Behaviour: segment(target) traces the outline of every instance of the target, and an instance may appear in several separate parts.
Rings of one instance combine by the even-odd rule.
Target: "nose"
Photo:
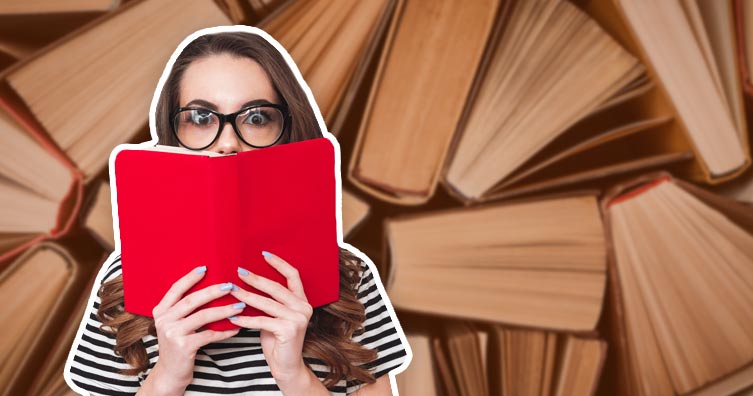
[[[242,143],[239,139],[230,123],[226,122],[223,126],[220,135],[212,146],[208,150],[223,154],[230,154],[242,151]]]

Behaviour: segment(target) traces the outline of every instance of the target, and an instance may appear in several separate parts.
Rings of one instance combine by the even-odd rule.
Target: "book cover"
[[[115,156],[114,165],[117,206],[120,234],[125,311],[152,318],[152,311],[175,281],[199,266],[207,265],[207,273],[185,295],[214,284],[232,282],[242,288],[269,297],[242,281],[236,272],[239,266],[286,286],[286,278],[265,261],[262,250],[276,254],[298,270],[309,302],[314,308],[339,300],[339,249],[337,237],[334,147],[328,139],[323,137],[229,155],[215,156],[144,150],[122,150]],[[199,308],[227,305],[237,302],[236,298],[228,294]],[[227,319],[209,324],[204,327],[215,331],[238,327]],[[261,310],[247,306],[240,315],[269,316]]]

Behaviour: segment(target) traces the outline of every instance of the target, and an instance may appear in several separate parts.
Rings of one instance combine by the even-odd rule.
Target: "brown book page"
[[[601,29],[588,15],[567,1],[554,0],[538,2],[516,2],[508,26],[498,44],[481,86],[472,104],[453,151],[446,173],[447,182],[469,199],[475,199],[483,195],[522,166],[526,161],[576,122],[594,111],[642,74],[643,69],[638,60]]]
[[[597,135],[583,139],[569,147],[562,148],[559,150],[551,150],[546,157],[542,157],[538,162],[529,166],[522,170],[516,175],[497,185],[494,189],[497,189],[514,184],[556,163],[576,156],[586,151],[595,150],[600,146],[614,142],[617,140],[623,140],[621,146],[624,151],[631,151],[634,156],[636,150],[632,150],[632,144],[629,149],[626,146],[626,140],[629,144],[629,140],[624,138],[649,130],[653,134],[661,133],[661,129],[656,127],[664,125],[671,121],[671,117],[660,117],[662,118],[647,119],[620,125]],[[593,167],[593,164],[584,161],[580,161],[587,163],[583,166]],[[600,161],[604,162],[610,159],[605,158]]]
[[[753,340],[743,328],[747,328],[746,321],[753,321],[753,313],[733,301],[753,301],[753,293],[748,285],[753,284],[753,261],[749,246],[753,246],[753,235],[674,183],[667,181],[635,192],[633,196],[609,207],[609,220],[612,228],[622,301],[627,310],[622,319],[631,363],[637,369],[635,379],[645,395],[657,392],[658,385],[666,388],[668,379],[675,393],[685,394],[719,380],[753,362]],[[667,369],[663,381],[650,379],[664,370],[659,367]],[[646,349],[648,341],[657,345],[653,350]],[[636,310],[642,305],[645,313],[641,316]],[[714,359],[719,353],[725,356],[724,360]],[[641,331],[642,337],[630,335]],[[719,282],[725,286],[714,286],[714,282]],[[644,366],[653,361],[653,367]]]
[[[605,342],[597,339],[584,339],[571,336],[565,337],[563,352],[561,357],[562,361],[559,374],[556,391],[552,394],[555,396],[578,395],[593,395],[596,384],[599,378],[607,346]]]
[[[365,201],[346,189],[342,189],[342,220],[343,238],[347,238],[348,234],[354,231],[368,215],[369,211],[369,204]]]
[[[549,350],[548,345],[549,335],[545,332],[514,329],[507,329],[496,327],[496,336],[501,337],[500,342],[503,346],[502,357],[504,370],[501,374],[503,395],[507,396],[520,395],[544,395],[546,381],[542,381],[547,374],[546,369]]]
[[[201,28],[219,25],[228,25],[230,21],[212,0],[191,0],[179,7],[166,0],[150,0],[130,3],[58,42],[19,65],[8,70],[4,77],[29,106],[32,112],[50,135],[83,172],[87,181],[107,166],[108,155],[111,147],[136,135],[145,123],[154,89],[170,55],[185,37]],[[79,114],[74,122],[70,122],[70,114]],[[137,22],[143,29],[132,29]],[[70,92],[77,92],[73,99]]]
[[[638,41],[642,46],[657,75],[662,81],[680,116],[680,121],[684,123],[700,159],[706,164],[712,177],[719,177],[741,171],[749,164],[749,154],[740,139],[740,132],[735,121],[732,117],[724,95],[719,89],[720,77],[712,72],[717,70],[716,64],[704,60],[703,43],[708,40],[705,31],[698,35],[703,38],[700,44],[696,39],[687,15],[683,11],[680,1],[648,2],[617,0]],[[713,134],[706,132],[713,130]]]
[[[644,65],[650,65],[647,61],[647,57],[633,35],[631,28],[627,25],[615,0],[606,1],[594,0],[573,0],[573,2],[586,11],[605,30],[622,45],[639,58]],[[647,72],[653,83],[657,85],[657,90],[651,90],[644,102],[644,108],[647,114],[663,116],[669,114],[678,117],[677,111],[669,98],[665,87],[652,68],[648,67]],[[694,150],[683,122],[674,122],[668,126],[667,131],[655,143],[668,152],[681,152]],[[709,173],[700,160],[693,160],[688,162],[673,172],[680,176],[690,179],[707,183],[711,181]]]
[[[436,188],[437,175],[458,121],[476,70],[479,64],[500,3],[496,0],[486,0],[477,4],[421,0],[406,3],[394,32],[384,49],[383,56],[361,126],[350,170],[351,177],[370,193],[393,202],[415,204],[427,200]],[[416,142],[423,148],[419,151],[414,150]],[[433,36],[432,40],[418,39]],[[403,172],[408,167],[412,172]]]
[[[6,0],[0,4],[0,14],[6,14],[10,15],[17,14],[32,14],[36,13],[43,14],[61,14],[77,12],[107,11],[118,7],[121,1],[117,0],[71,0],[62,2],[54,0],[26,0],[22,1]]]
[[[363,77],[363,70],[371,60],[374,54],[374,46],[383,33],[394,7],[395,1],[388,0],[368,1],[346,0],[324,1],[297,1],[278,12],[273,13],[258,24],[263,29],[279,41],[291,55],[315,97],[318,106],[329,128],[333,133],[338,134],[343,121],[341,111],[348,109],[353,99],[351,91],[357,89]]]
[[[111,200],[111,190],[108,182],[102,180],[96,188],[90,198],[89,209],[85,215],[83,225],[102,246],[108,251],[114,250],[114,235]]]
[[[449,353],[448,358],[451,363],[455,377],[458,381],[461,396],[482,396],[489,395],[488,382],[488,375],[485,364],[485,343],[481,340],[486,338],[485,332],[477,328],[468,322],[460,321],[450,321],[445,324],[446,338]]]
[[[88,277],[87,283],[71,294],[79,294],[78,299],[72,306],[72,311],[61,327],[60,331],[50,352],[46,354],[44,361],[35,375],[28,394],[33,395],[60,394],[60,389],[56,393],[52,393],[63,379],[64,367],[74,339],[89,301],[90,293],[98,271],[106,260],[109,254],[103,253],[96,261],[84,263],[83,267],[82,279]]]
[[[435,367],[430,334],[417,332],[411,333],[406,332],[406,337],[410,346],[413,356],[409,365],[403,372],[395,376],[398,389],[401,395],[408,395],[421,394],[431,396],[438,396],[437,380],[438,374]]]
[[[0,395],[21,394],[29,384],[35,368],[39,365],[54,340],[53,334],[68,314],[70,305],[81,279],[81,272],[78,265],[65,249],[54,243],[47,242],[38,244],[25,252],[6,270],[0,276],[0,298],[7,302],[6,309],[0,312],[0,319],[9,324],[0,344],[0,350],[5,358],[0,366]]]
[[[390,251],[391,273],[387,286],[394,306],[411,310],[524,325],[584,331],[593,329],[601,310],[605,278],[605,255],[602,224],[594,196],[573,197],[477,207],[401,216],[387,220],[385,229]]]
[[[442,336],[433,336],[431,340],[433,348],[432,349],[439,373],[440,383],[442,387],[443,396],[459,395],[460,393],[458,385],[448,359],[448,355]]]
[[[721,82],[721,86],[727,105],[730,109],[741,139],[745,145],[749,145],[746,117],[744,107],[744,93],[740,63],[738,59],[736,30],[735,25],[734,5],[733,1],[723,2],[704,0],[697,0],[698,10],[710,42],[710,48],[713,53],[710,59],[715,62],[718,68]]]
[[[47,200],[59,203],[65,196],[72,182],[70,172],[66,167],[62,166],[58,160],[35,141],[4,109],[0,108],[0,128],[3,132],[3,143],[0,147],[0,177],[3,181],[14,182],[24,187],[33,193]]]

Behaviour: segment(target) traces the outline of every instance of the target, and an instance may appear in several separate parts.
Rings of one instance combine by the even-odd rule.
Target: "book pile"
[[[120,143],[137,143],[149,140],[148,122],[149,108],[157,82],[172,52],[187,35],[206,27],[244,23],[255,25],[259,21],[290,50],[317,96],[331,131],[348,113],[366,71],[394,10],[395,1],[377,1],[361,4],[357,1],[309,2],[192,0],[178,4],[170,0],[72,1],[63,3],[38,1],[0,3],[0,132],[3,138],[0,185],[0,293],[9,301],[0,312],[12,329],[3,334],[2,347],[7,356],[0,370],[0,395],[73,395],[63,380],[63,367],[86,306],[94,277],[115,247],[108,165],[109,153]],[[348,189],[343,194],[343,235],[357,228],[370,211],[367,202]],[[322,19],[320,13],[338,10],[336,18]]]
[[[0,345],[6,358],[0,368],[0,395],[73,395],[61,377],[65,360],[90,294],[93,278],[114,249],[108,158],[115,145],[149,141],[149,107],[161,73],[175,48],[190,33],[209,26],[244,24],[261,27],[286,47],[313,93],[325,123],[340,143],[342,164],[342,214],[344,239],[374,260],[414,354],[410,366],[396,377],[401,395],[753,395],[753,195],[750,142],[753,115],[753,4],[747,1],[671,0],[200,0],[168,0],[34,1],[0,3],[0,266],[0,294],[7,302],[0,311],[7,325]]]
[[[347,179],[373,203],[369,219],[354,239],[379,263],[389,297],[404,326],[415,357],[404,373],[397,374],[398,388],[412,394],[471,395],[728,395],[753,393],[753,357],[749,330],[753,316],[753,203],[750,148],[751,86],[747,65],[753,9],[747,2],[608,0],[479,1],[461,5],[448,1],[406,0],[382,50],[347,168]]]

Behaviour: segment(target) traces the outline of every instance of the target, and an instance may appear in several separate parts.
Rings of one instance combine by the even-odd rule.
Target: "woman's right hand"
[[[191,313],[199,307],[228,293],[236,286],[231,283],[215,284],[194,292],[184,297],[185,293],[203,277],[207,267],[201,266],[190,272],[174,283],[153,311],[154,321],[157,333],[159,358],[157,362],[142,386],[154,389],[156,384],[160,389],[160,394],[175,394],[182,395],[193,379],[194,361],[198,349],[207,344],[224,340],[237,334],[240,328],[223,331],[204,330],[195,331],[206,324],[239,314],[243,309],[243,303],[207,308]]]

